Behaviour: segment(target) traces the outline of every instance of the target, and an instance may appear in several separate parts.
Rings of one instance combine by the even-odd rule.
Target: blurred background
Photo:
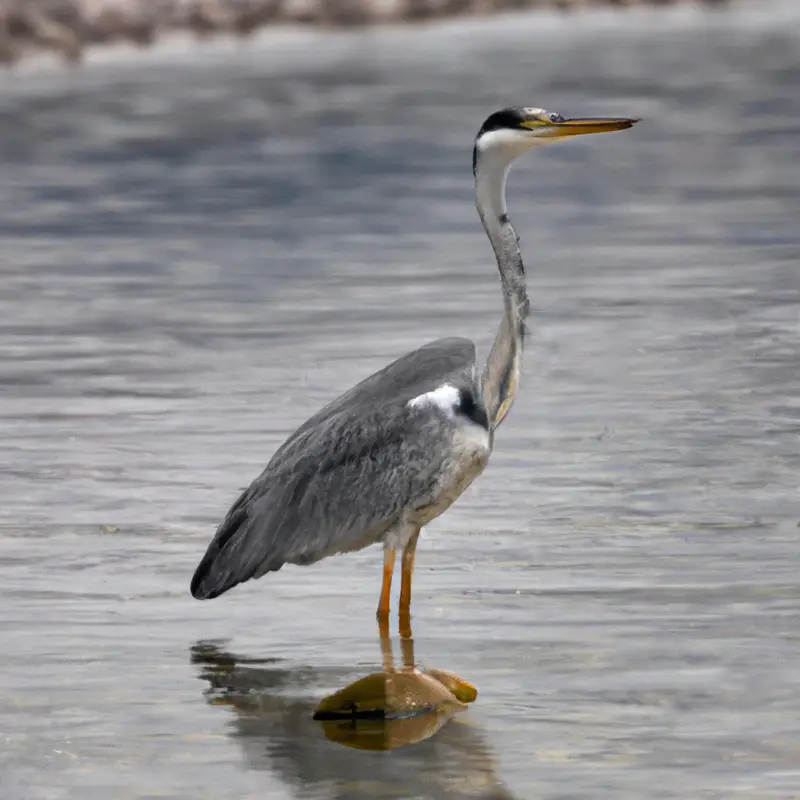
[[[305,17],[285,17],[289,4],[262,4],[267,25],[242,23],[247,4],[4,1],[0,83],[0,427],[0,576],[3,592],[0,704],[0,799],[121,798],[793,798],[800,787],[800,528],[800,243],[800,6],[791,1],[556,4],[494,14],[494,4],[309,3]],[[475,212],[470,164],[473,139],[484,117],[505,105],[535,105],[568,115],[642,116],[634,130],[540,148],[513,167],[508,205],[521,240],[533,306],[523,382],[485,475],[422,535],[415,574],[414,632],[420,661],[457,672],[479,687],[478,701],[425,742],[385,753],[360,752],[329,741],[309,715],[320,697],[377,668],[381,658],[373,619],[382,557],[378,548],[304,568],[290,567],[205,604],[191,600],[188,580],[223,514],[291,431],[327,401],[403,352],[442,335],[470,335],[484,358],[500,317],[500,294],[493,257]],[[97,19],[118,22],[102,37]]]

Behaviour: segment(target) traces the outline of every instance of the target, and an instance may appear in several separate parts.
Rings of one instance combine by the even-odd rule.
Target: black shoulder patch
[[[475,423],[488,430],[488,418],[482,402],[477,402],[473,390],[466,387],[459,388],[459,402],[456,409],[456,413],[463,415]]]

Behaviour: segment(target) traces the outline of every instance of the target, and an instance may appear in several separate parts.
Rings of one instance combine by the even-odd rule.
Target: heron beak
[[[562,122],[547,122],[539,136],[557,138],[580,135],[617,131],[629,128],[641,120],[628,118],[578,118],[565,120]]]

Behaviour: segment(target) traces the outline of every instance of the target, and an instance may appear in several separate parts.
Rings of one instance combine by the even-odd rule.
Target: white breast
[[[490,449],[490,438],[489,433],[485,428],[469,419],[464,418],[460,418],[457,423],[457,427],[453,435],[453,442],[456,449],[467,454],[474,454],[482,457],[484,454],[488,456]]]
[[[491,442],[489,430],[462,414],[457,413],[460,403],[460,391],[450,384],[444,384],[412,399],[407,405],[412,408],[434,407],[444,413],[451,424],[451,435],[450,446],[441,466],[436,488],[426,503],[416,509],[412,519],[414,525],[423,526],[440,514],[453,503],[483,470],[487,464],[491,450]]]

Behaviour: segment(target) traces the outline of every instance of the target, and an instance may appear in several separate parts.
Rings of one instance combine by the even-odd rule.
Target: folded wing
[[[464,339],[438,341],[405,356],[361,383],[302,425],[275,454],[265,470],[236,501],[219,527],[192,579],[191,590],[196,598],[212,598],[245,581],[281,568],[284,563],[309,564],[329,555],[351,551],[379,541],[410,505],[427,502],[436,488],[436,478],[447,455],[452,433],[448,419],[434,407],[410,408],[407,399],[432,389],[449,379],[462,381],[474,362],[474,345]]]

